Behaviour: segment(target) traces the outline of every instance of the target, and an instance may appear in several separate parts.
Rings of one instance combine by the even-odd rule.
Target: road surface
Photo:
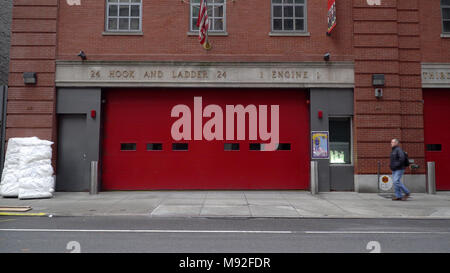
[[[0,218],[0,252],[27,252],[81,252],[85,253],[100,252],[112,253],[122,252],[203,253],[237,252],[252,253],[274,252],[279,253],[342,252],[363,253],[372,252],[450,252],[450,220],[363,219],[278,219],[274,218],[254,219],[240,218],[212,219],[177,219],[142,217],[20,217],[8,216]]]

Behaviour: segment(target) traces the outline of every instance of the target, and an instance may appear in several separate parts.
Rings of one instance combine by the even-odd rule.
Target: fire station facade
[[[450,166],[450,0],[336,0],[336,27],[327,35],[327,1],[297,0],[208,0],[210,23],[209,40],[213,48],[206,50],[199,44],[196,23],[200,1],[134,0],[72,1],[42,0],[15,0],[13,10],[10,72],[8,93],[6,138],[33,136],[54,141],[54,164],[56,171],[56,188],[60,191],[88,191],[90,186],[90,162],[99,162],[99,185],[101,190],[233,190],[244,189],[309,190],[311,161],[318,161],[318,186],[320,191],[378,192],[378,174],[389,174],[390,139],[398,138],[418,169],[407,169],[404,183],[415,192],[426,192],[427,162],[435,161],[437,190],[450,190],[450,180],[445,172]],[[274,152],[266,149],[278,125],[278,146]],[[174,127],[178,122],[182,123],[177,132],[189,137],[174,139]],[[208,139],[212,132],[217,137]]]

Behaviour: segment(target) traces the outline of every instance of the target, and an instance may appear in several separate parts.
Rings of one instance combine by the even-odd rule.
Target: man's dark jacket
[[[392,148],[392,151],[390,157],[390,169],[393,171],[405,169],[404,163],[405,159],[405,154],[403,150],[398,146],[396,146]]]

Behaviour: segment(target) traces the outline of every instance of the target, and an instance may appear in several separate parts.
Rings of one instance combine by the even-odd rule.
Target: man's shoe
[[[405,194],[401,199],[404,201],[406,201],[410,196],[410,194]]]
[[[392,200],[393,201],[402,201],[402,198],[393,197]]]

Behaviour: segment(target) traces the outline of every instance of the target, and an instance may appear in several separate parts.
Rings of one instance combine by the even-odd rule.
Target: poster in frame
[[[327,131],[312,131],[311,134],[311,158],[314,159],[329,159],[329,132]]]

